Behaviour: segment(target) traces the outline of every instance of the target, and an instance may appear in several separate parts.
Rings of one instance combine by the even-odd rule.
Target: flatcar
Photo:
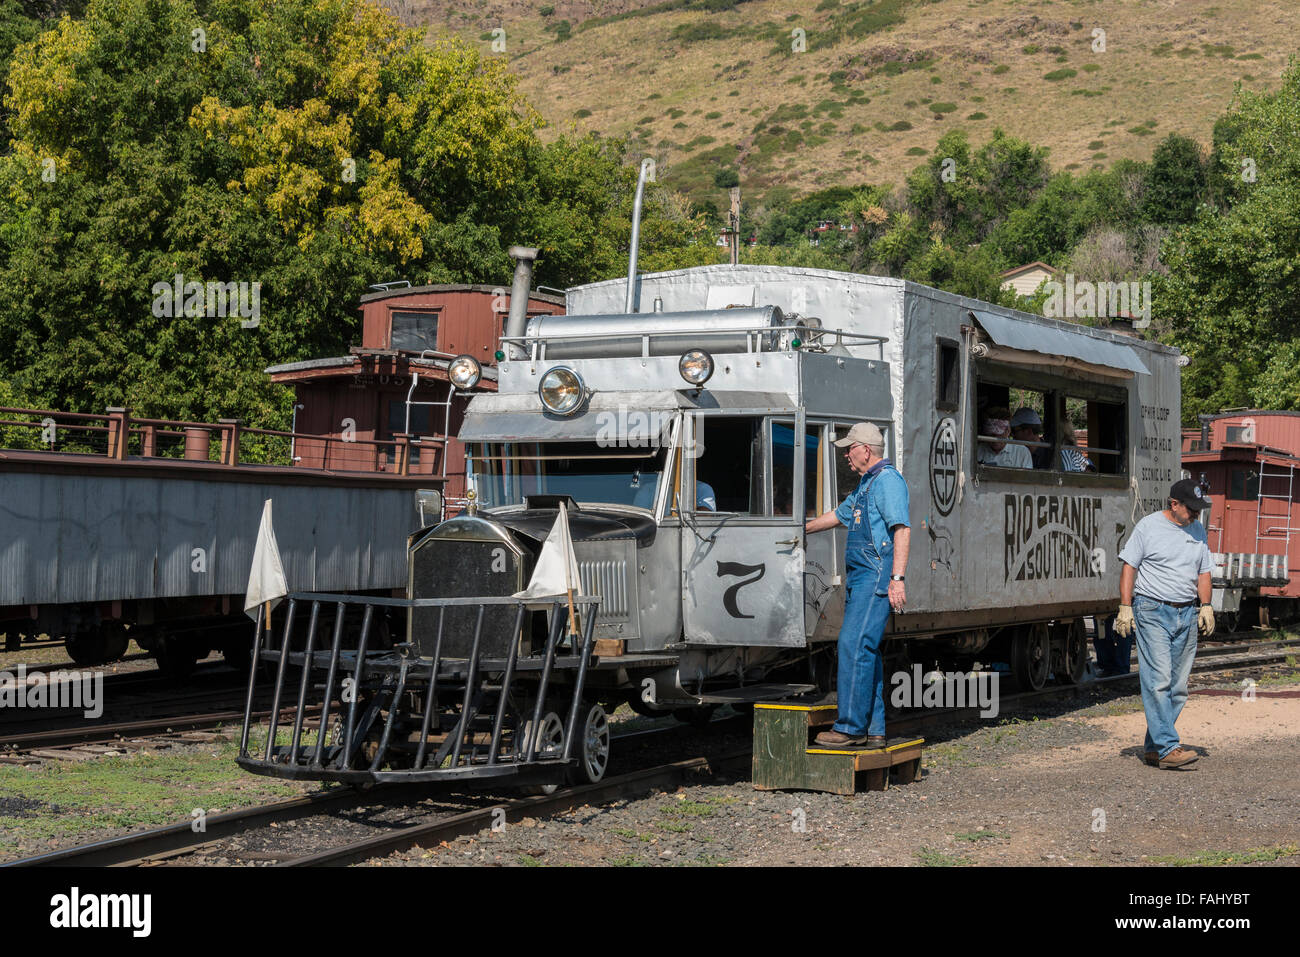
[[[1164,345],[1022,313],[891,278],[800,268],[708,265],[569,289],[565,316],[509,317],[496,393],[471,399],[461,429],[475,509],[410,536],[408,596],[369,609],[406,618],[405,640],[380,648],[372,631],[350,633],[339,596],[293,595],[276,628],[258,634],[259,655],[276,665],[276,697],[326,708],[322,734],[308,742],[297,722],[288,743],[251,743],[248,719],[239,763],[256,774],[346,781],[599,778],[609,760],[608,709],[626,700],[641,710],[683,713],[833,690],[834,649],[845,601],[844,531],[805,537],[804,521],[836,505],[857,483],[832,443],[858,421],[876,423],[909,487],[912,536],[905,613],[893,615],[885,644],[889,672],[922,661],[1007,670],[1025,688],[1081,680],[1088,660],[1083,618],[1112,612],[1118,602],[1118,552],[1137,519],[1160,506],[1180,467],[1179,354]],[[981,423],[994,407],[1034,408],[1044,425],[1043,439],[1031,442],[1047,467],[1021,470],[980,463]],[[582,579],[575,606],[517,600],[563,505]],[[1060,450],[1067,434],[1081,434],[1090,471],[1066,471]],[[329,700],[341,692],[347,703],[331,715]]]

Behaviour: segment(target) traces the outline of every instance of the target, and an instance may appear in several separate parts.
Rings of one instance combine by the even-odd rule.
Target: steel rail
[[[165,856],[178,856],[271,824],[395,799],[428,797],[432,790],[427,783],[384,784],[364,791],[342,788],[207,817],[203,832],[195,834],[190,820],[81,845],[76,845],[5,863],[0,866],[137,866]],[[584,792],[628,778],[646,777],[648,771],[638,771],[594,785],[563,789],[543,798],[558,798],[575,790]],[[614,741],[689,730],[686,726],[676,725],[625,733],[617,736]],[[490,818],[494,809],[512,804],[508,799],[485,809]],[[529,797],[516,800],[532,807],[537,799]],[[714,722],[723,725],[737,719],[727,717]],[[678,762],[651,771],[691,763]],[[707,764],[707,758],[692,759]]]

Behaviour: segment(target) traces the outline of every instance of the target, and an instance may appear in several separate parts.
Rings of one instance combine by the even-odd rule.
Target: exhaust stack
[[[507,252],[516,262],[505,333],[507,337],[523,336],[526,332],[527,310],[531,287],[533,264],[539,250],[531,247],[511,246]],[[519,346],[507,344],[506,349],[507,359],[519,359],[525,356]]]
[[[645,185],[649,174],[655,164],[652,158],[644,158],[641,164],[634,202],[627,287],[625,301],[625,313],[630,314],[638,311],[636,301],[636,280],[639,243],[640,223]]]

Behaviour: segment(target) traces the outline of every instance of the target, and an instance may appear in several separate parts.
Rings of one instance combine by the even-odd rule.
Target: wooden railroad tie
[[[885,790],[889,785],[892,772],[898,784],[909,784],[919,779],[924,738],[912,736],[890,737],[884,749],[828,749],[811,744],[812,730],[830,726],[838,716],[835,704],[812,706],[774,702],[756,704],[754,708],[753,783],[758,790],[805,790],[852,794],[860,790]]]

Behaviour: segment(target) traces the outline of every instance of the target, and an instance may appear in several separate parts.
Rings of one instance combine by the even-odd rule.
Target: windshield
[[[523,504],[526,495],[569,495],[578,503],[630,505],[653,511],[666,456],[665,449],[611,448],[587,442],[472,443],[467,446],[470,480],[482,506],[487,508]]]

